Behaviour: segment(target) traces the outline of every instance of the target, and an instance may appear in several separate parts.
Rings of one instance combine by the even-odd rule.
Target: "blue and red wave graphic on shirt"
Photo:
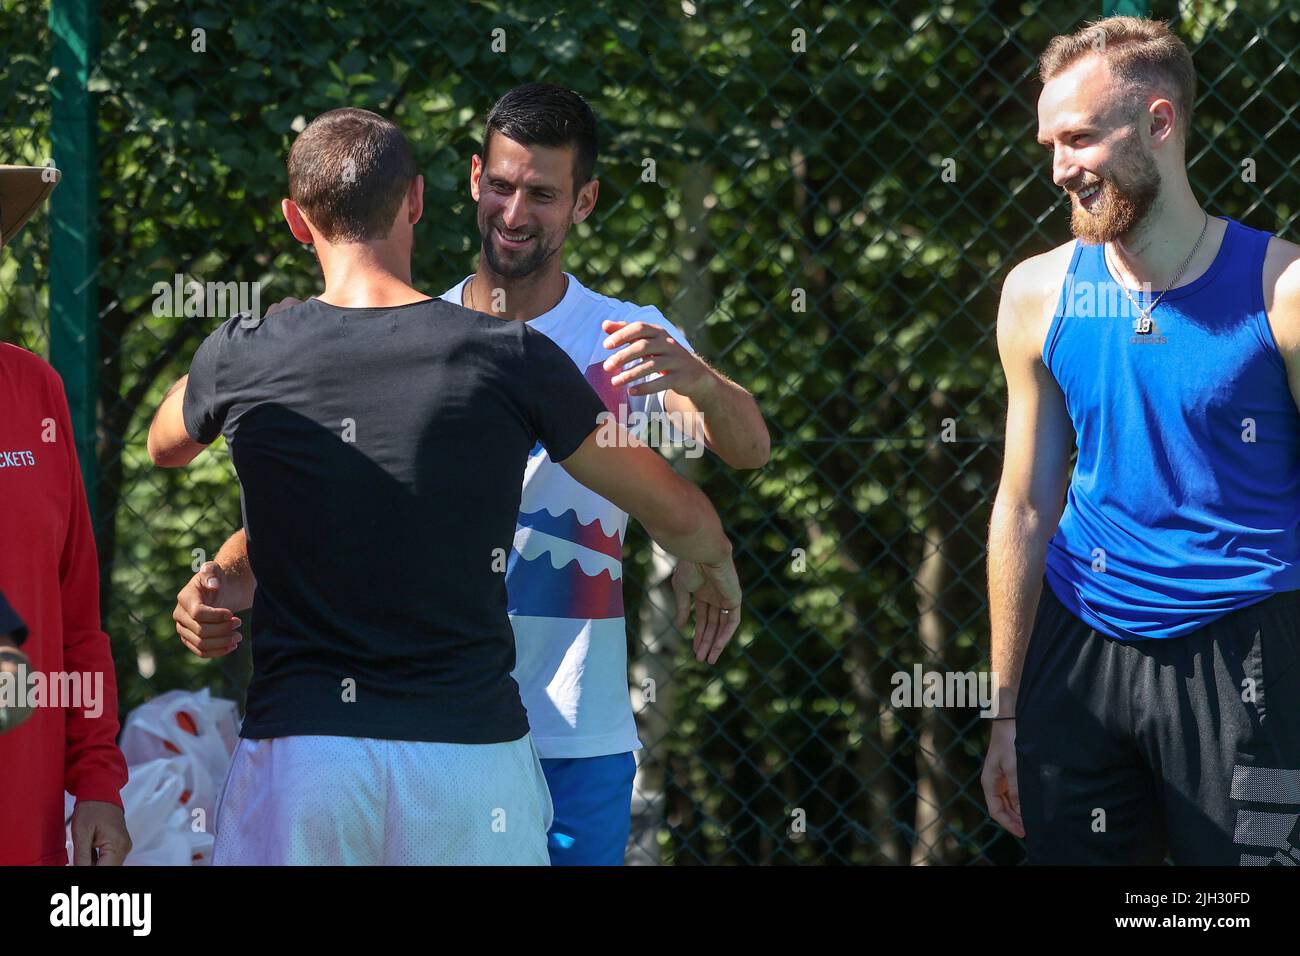
[[[588,524],[581,523],[574,509],[569,509],[557,518],[544,509],[534,513],[520,513],[517,519],[517,525],[553,536],[619,560],[622,555],[622,542],[618,531],[606,535],[599,519],[594,519]]]
[[[608,570],[602,569],[594,575],[587,574],[578,560],[573,558],[559,568],[555,568],[549,548],[530,560],[512,548],[507,567],[508,610],[511,615],[579,619],[622,618],[624,614],[621,582]],[[557,518],[544,511],[519,515],[518,524],[621,560],[621,541],[617,532],[607,535],[596,518],[588,526],[579,522],[575,511],[571,509]]]
[[[607,569],[593,575],[587,574],[578,560],[572,559],[559,568],[555,568],[549,548],[530,560],[512,548],[507,569],[508,610],[511,615],[579,619],[606,619],[624,617],[622,583]],[[556,517],[544,508],[536,512],[519,514],[517,524],[621,561],[623,540],[617,530],[611,534],[606,534],[598,518],[584,524],[573,507]],[[587,367],[583,374],[610,413],[617,415],[619,406],[627,403],[627,388],[610,385],[611,373],[604,370],[599,362]],[[542,452],[539,444],[532,453]]]

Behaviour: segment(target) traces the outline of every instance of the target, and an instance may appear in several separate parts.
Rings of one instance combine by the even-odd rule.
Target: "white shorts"
[[[549,865],[547,833],[552,821],[552,802],[530,734],[515,741],[481,745],[327,736],[299,736],[239,741],[216,812],[213,865]]]

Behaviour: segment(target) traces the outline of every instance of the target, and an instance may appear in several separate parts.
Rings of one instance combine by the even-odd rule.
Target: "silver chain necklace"
[[[1208,213],[1202,213],[1205,217],[1202,229],[1195,244],[1165,289],[1145,308],[1136,300],[1128,288],[1121,283],[1122,289],[1139,316],[1134,325],[1134,331],[1138,334],[1150,334],[1153,328],[1150,316],[1156,307],[1170,289],[1174,288],[1199,249],[1208,228]],[[1103,254],[1110,262],[1108,245],[1103,245]]]

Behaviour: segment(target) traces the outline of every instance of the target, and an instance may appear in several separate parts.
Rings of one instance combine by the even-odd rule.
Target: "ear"
[[[1176,114],[1175,107],[1168,99],[1157,98],[1149,105],[1147,113],[1148,121],[1148,129],[1153,145],[1159,146],[1171,138],[1176,130]]]
[[[282,212],[292,234],[297,241],[304,244],[314,245],[315,240],[305,216],[293,201],[287,198],[282,200]]]
[[[599,194],[599,180],[593,178],[580,188],[575,204],[573,218],[575,224],[584,221],[594,209]]]
[[[472,156],[470,178],[470,190],[473,200],[477,203],[480,199],[480,181],[483,170],[483,162],[479,155],[476,154]]]
[[[409,216],[409,221],[412,226],[418,223],[422,217],[423,203],[424,181],[422,175],[417,175],[412,181],[408,189],[407,201]]]

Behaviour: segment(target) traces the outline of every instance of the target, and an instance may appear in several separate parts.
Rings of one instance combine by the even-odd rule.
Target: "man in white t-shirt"
[[[768,458],[770,437],[751,395],[694,355],[684,335],[655,308],[611,299],[587,289],[561,267],[564,244],[571,226],[592,214],[600,185],[593,175],[597,149],[596,119],[582,97],[551,84],[526,84],[503,95],[487,117],[482,156],[473,157],[470,180],[481,238],[479,269],[441,296],[465,307],[526,322],[561,346],[605,403],[613,421],[651,439],[667,436],[690,449],[702,443],[734,468],[759,468]],[[552,798],[555,818],[547,841],[554,865],[616,865],[622,863],[629,832],[637,732],[628,689],[621,558],[628,514],[572,479],[539,444],[528,458],[513,550],[503,561],[517,653],[515,676]],[[186,646],[204,658],[228,654],[239,641],[237,612],[252,595],[244,535],[240,530],[181,592],[174,616]],[[697,604],[694,649],[697,659],[714,664],[737,626]],[[694,565],[682,564],[674,575],[678,626],[686,624]]]

